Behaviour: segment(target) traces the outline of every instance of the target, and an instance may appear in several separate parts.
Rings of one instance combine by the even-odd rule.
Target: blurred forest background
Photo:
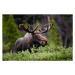
[[[3,36],[3,43],[2,41],[3,45],[3,53],[9,52],[13,51],[11,52],[14,52],[15,44],[15,42],[18,38],[23,37],[24,37],[24,36],[26,32],[24,31],[22,31],[18,28],[19,24],[24,24],[26,28],[29,24],[32,25],[39,25],[39,29],[40,28],[44,25],[48,23],[48,15],[50,18],[50,23],[53,23],[53,25],[52,29],[48,32],[43,34],[48,40],[48,43],[51,44],[53,43],[55,47],[60,46],[61,46],[66,49],[66,48],[73,47],[73,16],[72,14],[62,15],[61,14],[57,15],[51,15],[53,14],[49,15],[44,14],[34,15],[36,14],[32,15],[33,14],[29,15],[25,14],[21,15],[22,14],[15,15],[17,14],[13,15],[15,14],[9,15],[3,14],[2,16],[3,24],[2,22],[3,26],[2,24],[3,28],[2,32]]]

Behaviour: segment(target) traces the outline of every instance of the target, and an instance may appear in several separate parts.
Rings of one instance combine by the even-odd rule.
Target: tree
[[[20,37],[20,32],[19,34],[18,26],[14,23],[14,19],[12,15],[3,15],[3,51],[7,52],[6,51],[14,50],[15,45],[15,41]]]
[[[53,27],[52,28],[48,33],[50,38],[49,37],[49,42],[54,44],[55,46],[63,44],[60,42],[61,37],[60,39],[59,34],[58,32],[57,34],[58,27],[53,17],[50,22],[53,23]]]

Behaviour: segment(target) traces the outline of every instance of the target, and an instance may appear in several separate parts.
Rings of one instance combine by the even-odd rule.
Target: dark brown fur
[[[16,41],[15,46],[15,52],[24,50],[24,51],[28,49],[29,49],[30,54],[31,52],[30,48],[33,47],[34,44],[37,49],[39,46],[43,46],[43,47],[48,44],[46,38],[44,37],[40,34],[36,34],[32,35],[31,33],[27,33],[23,38],[20,38]]]

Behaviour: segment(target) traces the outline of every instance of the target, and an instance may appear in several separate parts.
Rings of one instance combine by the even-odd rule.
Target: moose
[[[26,51],[28,49],[31,54],[31,49],[33,47],[33,44],[37,50],[38,47],[43,46],[43,47],[45,46],[48,45],[47,39],[42,34],[48,32],[52,28],[53,24],[52,23],[49,23],[42,26],[39,30],[36,29],[38,28],[38,25],[34,28],[32,26],[29,26],[27,28],[24,26],[24,24],[19,24],[19,29],[23,30],[27,32],[23,38],[20,38],[16,40],[16,42],[15,42],[15,53],[17,53],[18,51],[22,51],[22,50]],[[37,31],[36,30],[37,30]]]

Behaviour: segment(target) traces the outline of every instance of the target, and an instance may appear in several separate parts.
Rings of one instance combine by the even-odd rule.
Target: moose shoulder
[[[42,33],[45,33],[51,29],[53,25],[54,24],[50,23],[45,25],[37,31],[35,30],[39,27],[37,25],[35,29],[34,29],[30,26],[27,27],[29,28],[25,28],[24,24],[20,24],[19,27],[20,29],[26,31],[27,32],[25,36],[22,38],[17,39],[15,43],[15,51],[17,54],[17,51],[22,51],[22,50],[26,51],[28,49],[31,54],[31,47],[33,47],[33,44],[37,49],[39,46],[43,46],[43,47],[48,44],[47,41],[47,40],[43,35],[42,37]]]

